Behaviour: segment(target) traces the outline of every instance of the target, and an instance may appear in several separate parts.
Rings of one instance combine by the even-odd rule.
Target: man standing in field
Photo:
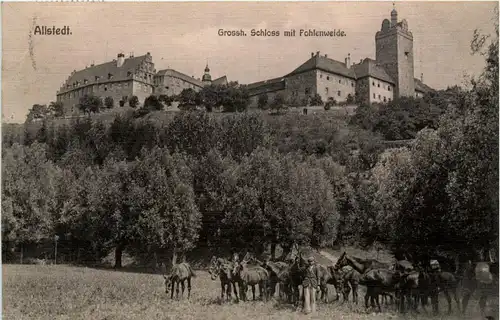
[[[316,292],[319,285],[319,275],[317,266],[316,266],[314,257],[312,255],[307,259],[308,264],[305,272],[305,276],[302,285],[303,285],[304,307],[304,312],[307,314],[312,312],[315,313],[316,311]]]

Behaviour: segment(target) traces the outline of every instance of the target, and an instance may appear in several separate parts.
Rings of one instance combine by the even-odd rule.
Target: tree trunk
[[[172,268],[177,264],[177,260],[178,256],[177,252],[174,250],[172,254],[171,267]]]
[[[23,245],[21,242],[20,259],[20,264],[23,264],[23,256],[24,250]]]
[[[123,246],[122,244],[118,244],[115,249],[115,265],[114,267],[115,269],[122,268],[122,262]]]
[[[271,259],[274,261],[276,257],[276,245],[275,243],[271,243]]]

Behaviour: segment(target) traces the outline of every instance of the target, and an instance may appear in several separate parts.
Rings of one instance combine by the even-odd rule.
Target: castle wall
[[[387,102],[393,100],[395,87],[394,85],[384,81],[371,77],[367,77],[369,84],[369,103],[382,103]]]
[[[134,95],[138,96],[139,102],[142,104],[147,96],[151,95],[152,91],[152,85],[132,79],[129,80],[112,82],[92,83],[67,92],[58,94],[57,100],[63,102],[66,115],[71,115],[79,112],[78,107],[80,98],[87,94],[92,94],[100,97],[104,100],[108,96],[112,97],[114,101],[114,107],[119,107],[119,101],[125,98],[127,99]]]
[[[397,31],[395,27],[386,32],[377,31],[376,38],[376,60],[378,64],[382,65],[390,77],[396,81],[396,85],[398,84],[398,72],[399,74],[398,65],[398,52]],[[396,96],[398,95],[398,89],[396,86]]]
[[[309,96],[311,97],[318,92],[317,87],[317,70],[312,70],[298,74],[292,75],[286,78],[285,100],[289,97],[295,96],[299,102],[303,101],[305,97]]]
[[[355,96],[355,80],[350,78],[320,70],[318,70],[317,75],[316,81],[317,85],[317,92],[322,98],[323,102],[327,101],[330,96],[338,102],[346,101],[349,94],[354,98]]]
[[[414,73],[413,38],[410,32],[402,30],[398,26],[384,32],[380,31],[376,34],[376,61],[383,66],[387,72],[396,82],[395,96],[415,96]]]
[[[398,31],[397,41],[398,53],[398,88],[399,96],[415,97],[414,71],[413,41],[413,38],[405,33]]]
[[[202,88],[192,83],[186,81],[179,78],[168,75],[164,75],[155,77],[155,82],[154,95],[166,95],[170,96],[179,94],[185,89],[191,88],[199,92]]]

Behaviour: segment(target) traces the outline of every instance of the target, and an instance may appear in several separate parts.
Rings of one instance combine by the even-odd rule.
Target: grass
[[[341,305],[337,303],[319,304],[317,314],[307,316],[287,305],[272,301],[267,302],[255,301],[219,305],[220,286],[218,281],[212,281],[206,271],[197,271],[197,277],[193,279],[192,295],[190,300],[175,301],[166,296],[162,277],[158,274],[134,273],[59,265],[3,265],[3,319],[98,319],[102,320],[149,319],[270,319],[346,319],[350,320],[365,319],[463,319],[456,315],[433,317],[424,314],[402,316],[386,309],[382,314],[366,313],[361,306]],[[477,300],[472,300],[466,319],[478,319]],[[446,302],[441,299],[440,306],[441,310],[446,309]],[[360,301],[365,293],[359,292]]]

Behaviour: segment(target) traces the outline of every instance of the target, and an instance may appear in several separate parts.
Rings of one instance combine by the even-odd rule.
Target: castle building
[[[141,104],[149,95],[166,95],[170,96],[179,94],[184,89],[191,88],[197,92],[205,86],[212,85],[226,85],[228,81],[226,76],[211,80],[210,70],[207,64],[202,80],[187,75],[172,69],[156,71],[152,58],[149,51],[146,55],[135,57],[131,54],[127,59],[123,53],[117,54],[117,59],[98,65],[93,64],[80,71],[73,71],[57,93],[57,101],[62,102],[65,109],[65,114],[71,114],[79,112],[78,105],[81,97],[87,94],[92,94],[103,98],[112,97],[116,106],[121,100],[128,106],[128,99],[133,96],[137,96]]]
[[[381,30],[375,34],[376,60],[368,58],[361,59],[359,63],[351,63],[350,53],[343,62],[329,58],[326,54],[320,56],[320,52],[312,53],[309,59],[297,68],[284,76],[247,85],[251,98],[251,106],[257,107],[259,95],[268,95],[268,101],[272,101],[276,94],[282,94],[288,101],[296,99],[301,102],[310,97],[319,94],[324,102],[331,98],[338,102],[345,102],[350,100],[368,103],[381,103],[388,102],[397,97],[421,97],[432,89],[423,83],[423,74],[420,80],[414,78],[413,36],[408,27],[407,20],[398,21],[397,11],[393,9],[391,13],[391,20],[384,19],[381,26]]]

